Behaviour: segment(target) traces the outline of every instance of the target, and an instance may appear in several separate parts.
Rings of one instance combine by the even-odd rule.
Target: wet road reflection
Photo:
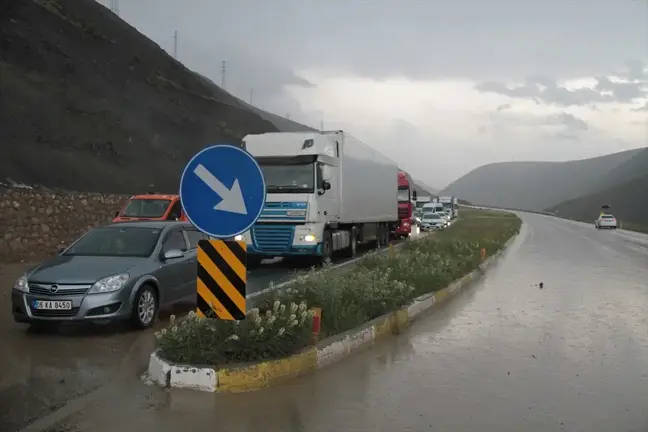
[[[190,428],[214,428],[225,431],[327,431],[518,431],[533,432],[559,431],[646,432],[648,422],[648,249],[640,245],[646,237],[629,233],[596,230],[592,227],[543,216],[524,214],[525,225],[517,242],[485,278],[444,308],[417,323],[403,335],[388,340],[322,371],[261,392],[236,395],[213,395],[175,391],[171,392],[131,383],[59,425],[62,430],[140,430],[171,431]],[[117,394],[131,394],[130,399],[116,398]]]
[[[162,313],[154,329],[143,331],[131,331],[127,325],[65,325],[55,332],[40,333],[29,330],[28,326],[14,323],[10,311],[10,292],[15,280],[31,267],[26,264],[0,266],[0,340],[2,344],[0,357],[0,432],[17,430],[39,419],[45,424],[62,416],[56,411],[67,406],[63,412],[73,412],[75,407],[113,391],[109,386],[127,385],[130,380],[139,384],[139,374],[146,370],[149,355],[153,347],[153,331],[168,324],[169,313],[183,314],[195,306],[190,304],[179,305],[173,310]],[[308,266],[298,269],[279,260],[275,260],[250,271],[248,279],[248,292],[253,293],[267,288],[270,282],[277,284],[292,279],[297,271],[306,271]]]

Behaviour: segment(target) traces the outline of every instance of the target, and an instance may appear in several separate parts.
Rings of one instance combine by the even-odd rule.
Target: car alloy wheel
[[[152,287],[145,285],[139,289],[138,293],[135,298],[135,302],[133,306],[133,322],[136,327],[144,329],[150,327],[154,322],[157,315],[158,304],[156,292]]]

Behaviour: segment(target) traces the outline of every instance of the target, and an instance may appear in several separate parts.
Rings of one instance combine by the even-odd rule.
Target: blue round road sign
[[[205,148],[193,157],[184,169],[180,183],[180,196],[182,207],[189,221],[201,231],[215,238],[230,238],[245,232],[257,221],[265,205],[266,187],[262,170],[254,158],[247,152],[239,147],[224,144]]]

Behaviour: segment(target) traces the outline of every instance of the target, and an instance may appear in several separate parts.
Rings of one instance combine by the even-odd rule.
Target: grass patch
[[[308,310],[313,307],[322,307],[322,338],[352,329],[367,321],[409,304],[416,297],[442,288],[472,271],[481,263],[480,249],[484,248],[489,256],[501,249],[509,239],[520,230],[521,220],[513,214],[486,210],[463,210],[460,219],[448,229],[416,241],[409,242],[402,248],[381,254],[368,254],[351,270],[340,274],[329,268],[311,271],[283,290],[272,291],[259,305],[248,313],[246,320],[233,322],[197,318],[194,313],[156,334],[158,348],[162,357],[173,362],[206,365],[216,365],[273,359],[288,356],[306,347],[311,341],[312,313]]]

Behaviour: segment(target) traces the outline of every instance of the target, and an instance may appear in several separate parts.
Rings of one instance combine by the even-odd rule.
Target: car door
[[[186,265],[183,273],[182,290],[182,297],[185,298],[196,295],[197,271],[197,248],[199,240],[207,239],[209,238],[205,234],[193,227],[186,227],[184,230],[188,246]]]
[[[184,254],[182,257],[165,260],[161,258],[160,267],[156,274],[160,286],[162,297],[165,304],[176,302],[182,298],[182,292],[184,288],[184,281],[188,266],[187,261],[187,245],[185,237],[181,227],[175,227],[168,231],[162,241],[161,257],[167,252],[174,249],[182,251]]]

